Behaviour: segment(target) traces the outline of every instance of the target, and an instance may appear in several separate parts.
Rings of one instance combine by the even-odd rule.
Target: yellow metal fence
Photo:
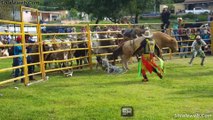
[[[107,56],[112,54],[113,53],[108,53],[94,54],[92,51],[95,49],[112,48],[116,48],[117,46],[118,45],[101,46],[95,47],[91,46],[91,42],[99,41],[103,40],[110,41],[122,40],[122,38],[114,38],[98,39],[94,39],[90,36],[97,33],[100,34],[112,33],[110,34],[120,33],[122,28],[130,28],[133,26],[137,26],[139,25],[124,24],[101,24],[97,26],[104,27],[115,26],[120,28],[121,29],[118,31],[102,31],[96,32],[91,29],[98,25],[96,24],[44,24],[40,24],[39,19],[39,12],[37,9],[33,9],[25,7],[21,7],[21,12],[22,14],[24,9],[29,9],[37,12],[37,23],[28,23],[24,22],[23,17],[24,17],[21,13],[21,18],[22,18],[21,22],[12,21],[4,20],[0,20],[0,23],[5,24],[11,24],[16,25],[20,27],[20,32],[12,33],[10,33],[0,32],[0,35],[9,35],[16,36],[20,35],[22,36],[22,40],[20,44],[11,44],[0,46],[1,47],[8,47],[21,46],[22,48],[22,55],[16,55],[5,57],[0,57],[0,64],[2,60],[3,61],[10,59],[10,60],[18,57],[22,57],[23,59],[23,65],[12,67],[10,67],[4,68],[4,66],[0,66],[0,77],[7,71],[9,71],[22,68],[24,72],[24,75],[14,78],[10,78],[6,77],[4,78],[0,78],[0,86],[14,81],[15,80],[19,80],[23,79],[26,86],[30,81],[29,80],[29,76],[39,76],[41,77],[36,77],[37,81],[38,79],[45,80],[46,78],[46,73],[64,70],[71,69],[80,68],[78,67],[88,66],[91,70],[95,61],[93,58],[95,58],[95,56]],[[62,49],[51,51],[44,51],[43,47],[44,43],[44,38],[47,38],[44,36],[49,36],[51,39],[55,37],[60,39],[60,36],[75,35],[85,35],[86,33],[86,39],[83,41],[79,41],[78,39],[68,42],[71,44],[79,43],[83,43],[87,44],[87,48],[80,48]],[[78,51],[79,50],[86,50],[88,54],[85,56],[78,57],[74,57],[64,60],[58,60],[48,61],[44,59],[45,55],[54,53]],[[81,28],[85,28],[87,30],[82,32],[78,30],[74,32],[68,33],[42,33],[41,31],[41,27],[47,27],[50,26],[61,26]],[[79,65],[73,65],[57,68],[46,68],[45,66],[48,64],[53,63],[57,63],[72,62],[76,60],[86,59],[85,58],[89,59],[87,64]],[[25,38],[26,34],[37,36],[37,42],[35,43],[26,43]],[[33,63],[27,63],[27,56],[38,56],[39,58],[39,62]],[[32,46],[37,46],[38,48],[38,52],[32,53],[27,53],[26,48],[27,47],[31,45]],[[26,33],[25,30],[24,31],[25,26],[32,26],[36,27],[36,33]],[[40,67],[37,67],[36,72],[29,74],[28,71],[28,66],[33,66],[31,65],[38,66]],[[213,53],[213,21],[211,24],[211,53]],[[165,56],[169,56],[170,60],[171,59],[173,55],[180,54],[180,52],[175,53],[171,53],[170,49],[169,52],[164,54]],[[194,40],[186,40],[183,42],[191,42]],[[148,26],[151,24],[142,24],[138,26],[143,25]],[[62,44],[57,42],[53,44]],[[160,31],[157,29],[155,29],[155,31]],[[155,25],[157,24],[152,24]],[[164,48],[167,49],[169,48]]]

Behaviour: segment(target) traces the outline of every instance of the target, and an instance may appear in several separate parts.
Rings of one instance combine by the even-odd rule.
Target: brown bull
[[[156,42],[156,43],[159,48],[161,53],[160,52],[160,57],[162,57],[162,48],[169,47],[172,51],[173,52],[177,52],[178,50],[178,43],[176,39],[164,33],[160,32],[154,32],[153,34],[153,38]]]
[[[129,60],[132,56],[137,54],[141,55],[142,50],[139,49],[141,42],[146,38],[142,37],[139,37],[132,40],[127,41],[125,42],[114,51],[113,54],[114,59],[118,57],[116,56],[120,56],[122,60],[123,68],[126,70],[128,70],[128,64],[127,64]],[[156,45],[157,55],[162,57],[162,53],[161,49],[164,47],[169,47],[174,52],[178,50],[178,45],[177,40],[164,33],[160,32],[155,32],[154,34],[153,32],[153,37],[150,39],[154,39],[156,41]]]
[[[156,42],[156,43],[160,50],[160,56],[162,59],[162,48],[169,47],[172,51],[173,52],[179,51],[178,50],[178,44],[176,39],[172,37],[167,34],[160,32],[153,32],[153,38]],[[127,31],[125,32],[127,33],[123,32],[123,36],[124,40],[131,40],[136,38],[142,35],[145,31],[145,29],[141,28],[135,28],[131,30],[136,32],[127,32]]]

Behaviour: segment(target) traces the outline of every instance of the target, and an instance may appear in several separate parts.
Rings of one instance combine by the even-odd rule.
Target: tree
[[[32,0],[28,1],[18,0],[1,0],[0,3],[0,8],[1,6],[0,13],[0,19],[13,20],[18,20],[19,22],[20,18],[20,6],[25,6],[34,7],[34,8],[38,7],[41,0]]]
[[[51,0],[39,0],[41,4],[39,7],[40,10],[66,10],[72,8],[76,7],[75,6],[76,0],[53,0],[55,1]]]
[[[70,14],[71,18],[77,18],[78,14],[78,12],[75,8],[71,8],[70,10]]]
[[[8,5],[1,3],[4,2],[6,2],[6,0],[5,0],[1,1],[0,8],[1,8],[0,11],[0,19],[11,20],[12,18],[11,14],[12,10],[11,7],[12,9],[12,5]]]
[[[174,0],[175,3],[181,3],[185,1],[186,0]]]
[[[135,21],[134,19],[135,23],[138,23],[139,15],[144,12],[148,9],[152,8],[153,7],[155,2],[153,1],[155,0],[131,0],[128,6],[128,10],[130,15],[134,15],[135,17]]]
[[[80,11],[88,13],[86,14],[91,14],[98,19],[96,19],[96,23],[97,23],[102,19],[105,17],[109,18],[112,22],[118,22],[121,17],[123,16],[123,11],[122,13],[123,8],[127,6],[130,0],[125,0],[127,1],[121,0],[86,0],[88,1],[82,0],[77,0],[76,5],[77,3],[77,9]]]

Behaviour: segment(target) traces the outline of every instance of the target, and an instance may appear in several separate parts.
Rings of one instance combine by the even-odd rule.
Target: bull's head
[[[44,50],[46,51],[50,51],[54,50],[53,47],[52,43],[50,42],[52,41],[45,41],[43,42],[44,46]]]
[[[177,52],[178,50],[178,43],[176,39],[174,38],[172,38],[170,42],[170,47],[172,51],[173,52]]]

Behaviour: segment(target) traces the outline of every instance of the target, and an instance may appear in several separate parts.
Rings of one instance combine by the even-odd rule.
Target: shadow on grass
[[[95,83],[95,85],[102,85],[111,86],[116,85],[114,86],[123,85],[134,85],[139,84],[137,85],[142,84],[146,84],[144,83],[139,80],[137,81],[118,81],[114,82],[102,83]]]
[[[198,73],[196,72],[192,73],[194,72],[190,72],[184,71],[184,73],[182,74],[177,74],[173,73],[171,74],[167,74],[167,77],[172,78],[186,78],[184,79],[199,77],[203,77],[212,76],[213,71],[203,72]]]
[[[212,87],[209,85],[210,86],[206,85],[208,86],[199,85],[201,86],[197,85],[196,86],[188,87],[187,88],[187,89],[182,90],[170,93],[170,94],[174,95],[175,94],[184,98],[187,97],[203,98],[205,97],[206,98],[212,98],[213,96],[212,91],[213,93]]]

